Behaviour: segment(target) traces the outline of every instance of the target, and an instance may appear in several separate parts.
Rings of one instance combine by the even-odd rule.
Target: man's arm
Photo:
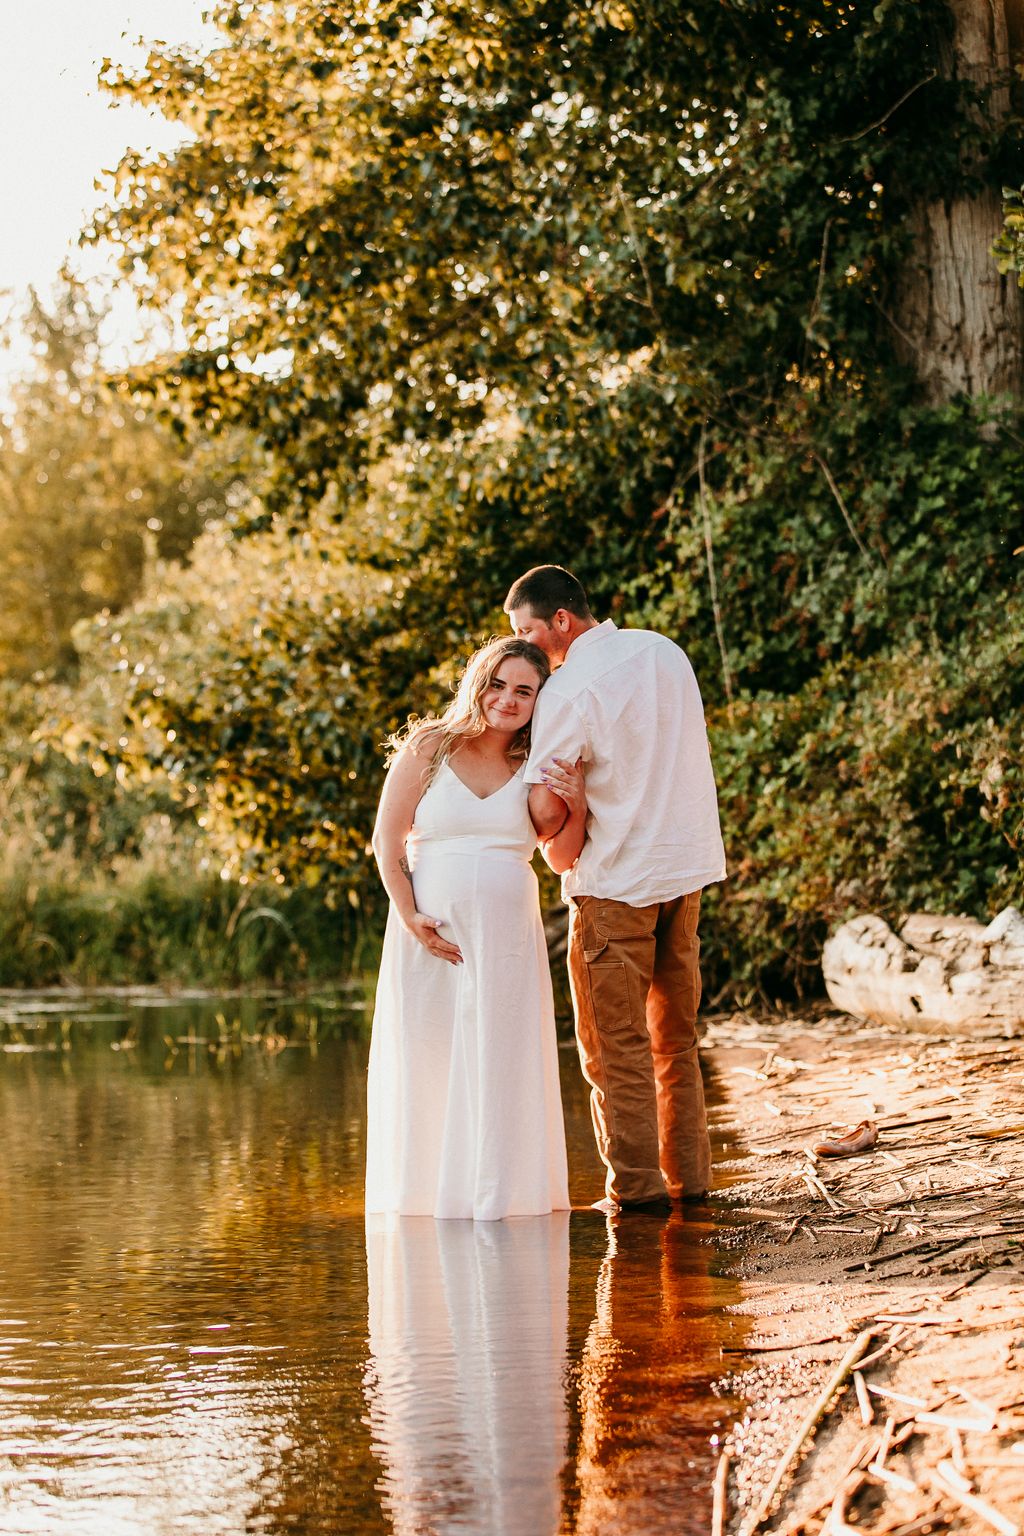
[[[552,683],[541,690],[531,726],[531,748],[524,775],[526,782],[531,786],[530,809],[537,830],[542,837],[557,832],[565,815],[565,804],[550,790],[534,799],[534,790],[546,790],[545,775],[557,758],[572,764],[582,760],[585,764],[590,758],[586,728],[574,704],[556,693]]]
[[[543,782],[546,772],[558,757],[572,764],[588,757],[585,728],[573,704],[559,696],[549,683],[550,692],[541,691],[534,714],[531,732],[531,749],[524,776],[530,785],[529,808],[531,818],[541,845],[559,834],[567,820],[568,812],[566,802]]]

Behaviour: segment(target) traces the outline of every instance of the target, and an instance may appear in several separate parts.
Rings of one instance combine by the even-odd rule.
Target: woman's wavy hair
[[[456,685],[455,697],[440,716],[413,719],[385,741],[389,764],[402,748],[409,747],[414,751],[429,747],[432,759],[424,784],[424,789],[460,743],[483,733],[487,727],[482,708],[482,699],[502,663],[513,658],[525,659],[538,674],[541,688],[550,675],[550,664],[544,652],[528,641],[515,637],[498,637],[488,642],[470,657]],[[530,722],[512,738],[507,754],[511,764],[526,760],[530,747]]]

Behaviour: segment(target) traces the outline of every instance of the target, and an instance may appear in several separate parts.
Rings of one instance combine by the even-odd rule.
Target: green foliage
[[[835,469],[846,476],[843,513],[818,466],[784,454],[738,464],[732,491],[716,493],[710,515],[719,552],[719,593],[735,700],[727,705],[714,630],[701,623],[704,545],[693,515],[666,518],[666,559],[660,572],[628,583],[617,616],[675,634],[694,655],[705,683],[732,877],[722,892],[709,894],[708,986],[748,998],[815,986],[822,939],[830,926],[858,909],[896,913],[919,906],[981,914],[1020,896],[1024,751],[1021,677],[1024,598],[1010,542],[1016,519],[1020,458],[1005,418],[993,441],[988,417],[954,407],[904,413],[870,457],[837,430]],[[504,590],[486,567],[498,555],[437,509],[421,469],[413,476],[408,505],[362,507],[358,542],[387,568],[376,573],[347,557],[356,529],[320,511],[298,533],[279,522],[238,542],[223,528],[203,535],[187,569],[165,573],[158,590],[116,621],[82,633],[87,671],[117,690],[108,714],[128,732],[118,748],[109,735],[81,746],[97,763],[167,773],[180,794],[198,804],[207,833],[230,874],[319,887],[328,903],[376,904],[366,845],[381,780],[380,741],[410,711],[439,707],[458,660],[475,643],[466,616]],[[791,509],[809,481],[802,519]]]
[[[50,307],[34,297],[25,323],[36,354],[33,374],[15,385],[8,414],[0,429],[0,677],[26,678],[38,671],[66,672],[76,661],[70,632],[76,620],[105,608],[119,609],[139,591],[148,560],[182,557],[207,518],[223,514],[232,478],[199,449],[187,452],[138,404],[112,388],[98,362],[103,309],[79,282],[64,276]]]
[[[814,400],[800,394],[774,442],[754,438],[737,449],[711,441],[708,451],[718,450],[717,485],[706,494],[707,526],[712,544],[727,666],[738,688],[790,695],[839,658],[863,659],[916,643],[949,645],[974,612],[1021,584],[1021,568],[1013,553],[1021,538],[1020,481],[1023,464],[1018,413],[1006,407],[994,412],[966,402],[930,410],[908,404],[879,420],[875,404],[854,395],[825,414]],[[673,508],[665,523],[667,566],[635,611],[644,621],[683,636],[712,700],[723,697],[723,663],[717,637],[695,597],[708,583],[699,494],[691,492]]]
[[[377,794],[378,742],[388,678],[387,645],[393,640],[388,579],[343,568],[333,530],[309,527],[296,538],[277,528],[238,544],[221,528],[211,529],[197,544],[189,566],[165,573],[153,595],[81,636],[87,669],[105,688],[107,725],[97,731],[98,710],[90,726],[56,718],[63,742],[101,774],[129,765],[142,777],[155,775],[200,811],[199,822],[222,857],[224,873],[245,882],[259,875],[312,887],[333,871],[338,885],[364,864],[366,805]]]
[[[97,711],[97,693],[86,686],[35,688],[0,680],[0,709],[5,726],[0,738],[0,986],[172,983],[232,984],[338,976],[340,957],[346,965],[373,958],[373,941],[357,914],[349,910],[326,916],[318,896],[229,880],[189,808],[175,799],[160,778],[129,786],[124,773],[97,776],[90,764],[50,748],[37,738],[40,713]]]
[[[497,391],[528,426],[540,458],[564,433],[596,428],[606,448],[627,420],[655,455],[639,454],[643,520],[671,488],[708,414],[734,433],[760,425],[794,366],[829,390],[869,373],[890,342],[886,305],[909,199],[945,194],[959,176],[961,137],[972,128],[939,64],[949,16],[941,0],[911,6],[697,5],[453,4],[425,12],[417,0],[280,6],[227,0],[214,11],[225,40],[204,57],[157,48],[135,77],[108,72],[107,85],[186,124],[197,137],[168,158],[126,157],[93,234],[122,246],[125,264],[156,303],[180,305],[186,350],[136,375],[177,417],[212,429],[241,421],[264,443],[272,467],[271,506],[306,504],[396,442],[475,431]],[[616,370],[637,374],[624,407],[617,409]]]
[[[0,977],[4,986],[194,984],[207,986],[336,979],[342,969],[374,963],[374,943],[345,913],[326,917],[321,903],[303,891],[284,896],[278,891],[245,889],[178,864],[162,868],[153,860],[122,864],[104,875],[68,857],[20,859],[18,846],[8,846],[0,865]]]
[[[1003,188],[1004,206],[1004,228],[994,247],[994,253],[998,260],[999,270],[1003,272],[1016,272],[1019,286],[1024,287],[1024,185],[1019,189]]]
[[[920,641],[866,664],[845,660],[790,697],[745,695],[711,722],[715,758],[734,860],[730,886],[709,896],[717,981],[735,995],[784,995],[793,985],[813,991],[819,986],[821,945],[829,929],[856,911],[871,910],[896,921],[911,909],[983,915],[1024,897],[1024,597],[1019,592],[1011,601],[991,600],[947,649]]]
[[[252,501],[200,538],[187,563],[157,572],[136,604],[76,632],[89,701],[53,711],[48,729],[99,776],[151,776],[200,813],[205,835],[232,879],[314,887],[341,911],[370,890],[365,849],[380,780],[380,740],[409,711],[437,707],[459,659],[495,626],[509,581],[539,559],[570,563],[589,587],[598,612],[663,628],[692,653],[710,708],[734,880],[710,902],[714,983],[745,995],[809,984],[828,923],[865,905],[984,909],[1019,889],[1020,838],[1011,807],[1020,778],[1020,702],[995,676],[1019,677],[1021,415],[1010,401],[923,406],[896,351],[900,286],[918,205],[1000,179],[998,134],[985,106],[947,77],[951,15],[945,0],[910,5],[577,4],[564,0],[499,5],[225,0],[216,11],[224,42],[202,57],[156,47],[140,73],[110,86],[185,123],[194,137],[169,158],[127,157],[92,234],[113,240],[153,304],[180,317],[181,350],[136,370],[127,384],[180,432],[252,434]]]

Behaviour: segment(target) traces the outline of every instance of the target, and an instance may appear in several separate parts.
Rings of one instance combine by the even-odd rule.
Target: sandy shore
[[[744,1347],[723,1355],[723,1389],[736,1392],[749,1406],[723,1442],[726,1462],[720,1469],[722,1531],[850,1534],[855,1530],[894,1536],[924,1536],[931,1531],[1024,1533],[1024,1041],[993,1038],[946,1039],[869,1026],[824,1011],[795,1018],[717,1017],[708,1022],[705,1053],[725,1100],[715,1115],[725,1146],[716,1199],[745,1297],[737,1306],[751,1330]],[[838,1161],[814,1154],[816,1143],[867,1118],[879,1127],[874,1150]]]

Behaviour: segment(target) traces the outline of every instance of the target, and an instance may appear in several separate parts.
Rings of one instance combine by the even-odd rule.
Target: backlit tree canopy
[[[15,384],[6,419],[0,425],[0,680],[75,669],[71,632],[77,620],[106,608],[116,610],[132,600],[142,586],[147,560],[182,558],[205,521],[224,514],[233,477],[222,444],[215,462],[198,447],[188,450],[129,397],[112,389],[99,363],[99,332],[104,314],[81,283],[64,278],[51,302],[34,297],[25,324],[36,356],[31,374]]]
[[[908,212],[960,181],[965,136],[978,131],[942,61],[952,23],[945,4],[573,4],[296,3],[227,3],[216,10],[225,42],[205,56],[158,50],[138,76],[109,83],[191,128],[196,140],[165,160],[128,157],[115,177],[116,202],[96,224],[158,303],[183,305],[186,350],[149,372],[155,385],[208,425],[241,419],[279,452],[279,498],[318,498],[339,472],[409,432],[424,439],[478,427],[496,390],[537,429],[614,432],[613,402],[649,423],[670,462],[646,464],[645,517],[673,484],[677,448],[710,416],[729,431],[762,429],[783,400],[809,389],[844,395],[889,360],[898,325],[895,285],[906,252]]]
[[[158,48],[135,77],[106,72],[108,85],[184,123],[193,137],[168,158],[127,157],[91,233],[115,242],[142,292],[179,321],[182,345],[124,381],[186,431],[246,430],[258,441],[266,470],[242,532],[286,558],[289,542],[312,537],[342,596],[343,632],[330,632],[318,697],[344,780],[407,708],[437,701],[437,681],[499,616],[508,581],[539,558],[576,568],[602,612],[663,627],[692,653],[712,711],[733,844],[744,848],[729,900],[760,904],[779,970],[803,966],[829,916],[862,899],[889,904],[943,888],[950,823],[966,805],[977,871],[959,899],[977,902],[1005,877],[1017,832],[992,811],[988,759],[965,784],[957,738],[936,720],[897,749],[898,722],[877,703],[902,655],[933,655],[963,732],[998,707],[981,666],[966,700],[942,661],[995,630],[1019,586],[1019,302],[1012,274],[999,275],[1000,189],[1019,160],[1019,124],[1010,107],[1006,7],[959,0],[872,4],[626,3],[226,3],[215,10],[223,42],[204,55]],[[324,869],[351,869],[368,825],[376,779],[350,803],[345,832],[332,844],[321,799],[307,792],[313,758],[275,749],[274,720],[262,706],[274,674],[306,676],[295,650],[324,632],[319,608],[290,638],[253,612],[261,644],[241,646],[226,598],[214,651],[232,677],[186,667],[159,683],[144,659],[130,709],[174,733],[192,778],[207,770],[222,809],[257,749],[270,773],[258,828],[244,824],[244,795],[230,816],[253,859],[298,874],[315,846]],[[768,717],[788,743],[769,830],[749,775],[761,773]],[[876,818],[876,877],[850,885],[854,846],[833,833],[861,815]],[[811,764],[861,783],[868,799],[809,803]],[[372,661],[374,683],[336,714],[339,671]],[[867,734],[890,766],[874,805],[870,767],[849,769]],[[958,279],[962,314],[946,281],[950,230],[970,229]],[[792,945],[777,936],[796,911],[807,917]],[[864,686],[863,715],[832,708]],[[222,732],[225,710],[250,722],[241,736]],[[275,808],[286,808],[294,836],[273,833]]]

